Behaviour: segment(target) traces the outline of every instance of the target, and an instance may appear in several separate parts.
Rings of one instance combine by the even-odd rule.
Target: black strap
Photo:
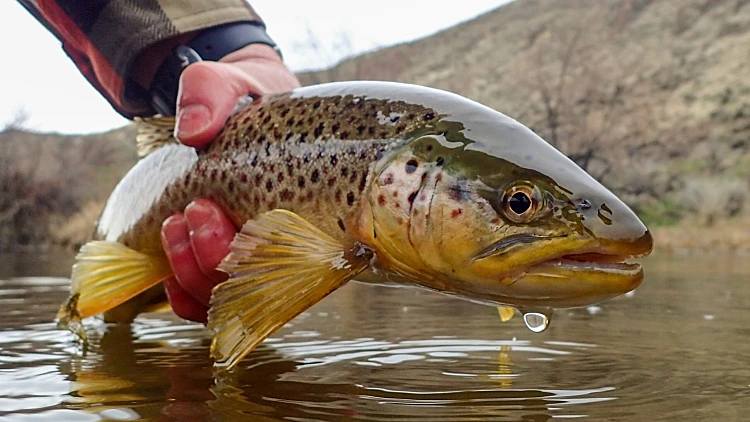
[[[227,24],[205,29],[191,40],[187,45],[181,45],[175,48],[170,55],[166,57],[156,73],[150,88],[151,104],[156,112],[165,116],[173,116],[176,112],[176,103],[180,76],[185,67],[192,63],[199,61],[217,61],[228,54],[248,45],[258,43],[272,46],[281,57],[280,51],[272,39],[268,36],[263,25],[257,22],[246,21]]]

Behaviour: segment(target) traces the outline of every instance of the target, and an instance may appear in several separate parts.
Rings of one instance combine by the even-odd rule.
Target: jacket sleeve
[[[128,73],[133,62],[144,49],[169,38],[225,23],[245,21],[263,22],[248,3],[243,0],[103,0],[92,1],[70,0],[18,0],[23,5],[61,41],[64,50],[87,79],[112,105],[118,112],[128,118],[151,113],[146,90],[128,78]]]

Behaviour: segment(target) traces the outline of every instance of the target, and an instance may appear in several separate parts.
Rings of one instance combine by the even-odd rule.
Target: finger
[[[229,245],[237,233],[237,229],[224,212],[213,202],[206,199],[196,199],[185,208],[185,217],[190,234],[191,245],[199,266],[204,274],[216,284],[227,279],[226,273],[215,270],[229,251]]]
[[[200,303],[186,291],[182,287],[175,277],[170,277],[164,281],[164,285],[167,296],[173,310],[178,316],[184,319],[192,321],[206,323],[207,317],[208,307]]]
[[[178,100],[177,124],[174,135],[184,144],[198,148],[205,146],[218,134],[235,105],[239,97],[244,96],[259,89],[253,78],[243,72],[235,66],[229,64],[216,62],[197,62],[187,67],[183,72],[180,78]]]
[[[162,227],[162,243],[175,276],[181,287],[191,296],[204,305],[209,305],[211,290],[215,283],[205,275],[198,264],[190,241],[189,230],[185,217],[181,214],[175,214],[166,220]]]

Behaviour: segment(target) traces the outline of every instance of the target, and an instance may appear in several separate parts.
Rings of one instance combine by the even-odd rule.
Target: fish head
[[[376,173],[371,195],[371,201],[378,243],[392,266],[428,288],[459,295],[474,301],[532,309],[580,307],[600,302],[635,289],[643,281],[643,270],[638,263],[625,263],[627,259],[649,255],[653,245],[651,234],[633,211],[621,200],[572,161],[523,125],[490,109],[481,109],[468,119],[439,121],[428,133],[417,134],[413,142],[392,155]]]

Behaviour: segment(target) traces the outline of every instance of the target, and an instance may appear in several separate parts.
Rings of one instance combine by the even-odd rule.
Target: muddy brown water
[[[421,290],[380,287],[351,283],[292,321],[254,352],[231,375],[214,370],[208,356],[209,336],[201,325],[189,324],[168,314],[146,314],[129,326],[94,325],[91,330],[94,340],[90,352],[83,357],[69,333],[56,330],[52,320],[67,292],[70,255],[0,255],[0,421],[85,421],[108,420],[194,421],[322,421],[345,420],[386,421],[542,421],[571,418],[614,421],[744,421],[750,412],[750,257],[705,256],[651,257],[645,260],[646,280],[635,292],[593,307],[556,312],[549,328],[539,335],[528,331],[519,317],[501,324],[496,309]]]

